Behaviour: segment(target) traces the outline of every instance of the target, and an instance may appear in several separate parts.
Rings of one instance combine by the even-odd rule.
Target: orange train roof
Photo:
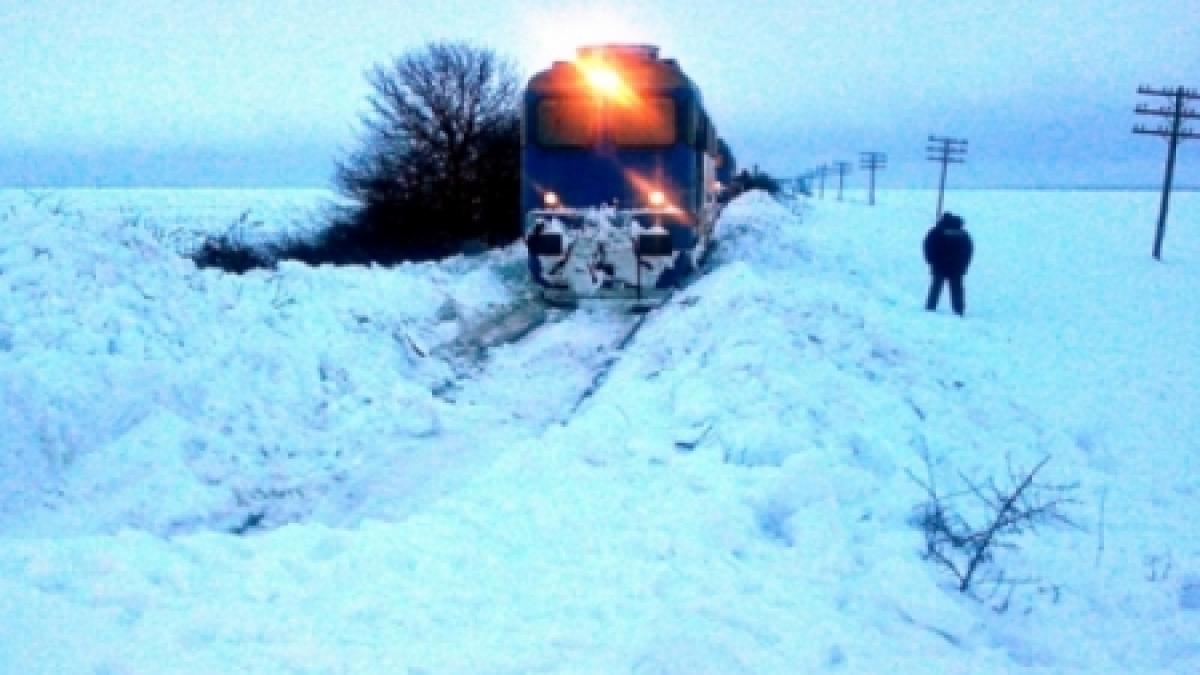
[[[577,51],[578,61],[602,61],[619,72],[623,81],[635,90],[657,89],[690,88],[698,94],[698,90],[673,59],[658,59],[658,47],[647,45],[616,44],[579,47]],[[577,62],[559,62],[554,63],[552,67],[537,74],[530,79],[527,89],[540,93],[578,90],[586,87],[586,76]]]

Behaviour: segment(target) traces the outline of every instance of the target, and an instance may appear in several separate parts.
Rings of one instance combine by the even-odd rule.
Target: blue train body
[[[522,209],[531,275],[549,294],[565,298],[650,296],[675,286],[694,270],[711,237],[719,206],[719,175],[732,171],[732,160],[702,104],[700,91],[673,60],[659,58],[657,48],[643,45],[610,45],[581,48],[575,61],[557,63],[530,79],[524,94],[522,128]]]

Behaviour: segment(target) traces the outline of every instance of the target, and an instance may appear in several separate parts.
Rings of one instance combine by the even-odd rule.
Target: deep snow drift
[[[1156,196],[1145,193],[970,192],[952,195],[947,207],[963,214],[979,250],[967,282],[968,318],[921,310],[927,277],[918,252],[934,199],[927,192],[889,192],[877,207],[828,199],[782,205],[757,192],[741,197],[723,214],[713,270],[649,316],[623,351],[632,318],[606,305],[549,313],[533,332],[513,342],[473,343],[512,311],[531,312],[520,249],[397,269],[311,269],[295,264],[238,278],[196,269],[175,254],[169,230],[111,214],[14,204],[0,221],[0,486],[0,673],[395,672],[403,673],[1200,672],[1200,474],[1200,321],[1200,202],[1192,192],[1176,196],[1163,264],[1149,258]],[[1017,583],[983,586],[975,599],[956,592],[950,573],[925,560],[913,513],[925,495],[908,472],[952,488],[961,478],[1005,480],[1009,466],[1027,470],[1047,455],[1046,481],[1077,484],[1067,510],[1079,527],[1048,525],[997,554],[994,567]]]

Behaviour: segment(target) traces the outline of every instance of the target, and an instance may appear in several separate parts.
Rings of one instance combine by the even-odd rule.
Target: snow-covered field
[[[174,248],[186,250],[193,247],[206,236],[227,235],[249,243],[257,243],[281,233],[299,235],[312,231],[317,225],[322,210],[341,200],[335,192],[319,189],[179,189],[157,188],[135,189],[0,189],[0,214],[13,214],[32,205],[70,222],[119,222],[149,230]]]
[[[79,207],[56,208],[53,199],[13,198],[0,214],[0,672],[7,673],[848,673],[1200,673],[1200,387],[1200,194],[1176,194],[1161,264],[1149,257],[1158,197],[1153,193],[953,192],[946,207],[965,216],[978,252],[967,282],[967,318],[922,310],[927,280],[918,245],[932,218],[935,194],[895,191],[867,207],[858,195],[782,205],[758,193],[742,196],[723,215],[713,270],[653,312],[621,350],[636,319],[605,305],[547,313],[533,333],[505,343],[504,316],[542,311],[530,303],[520,248],[391,270],[292,266],[235,277],[195,268],[177,255],[169,223],[195,223],[185,208],[156,220],[73,195]],[[974,598],[957,592],[950,572],[923,558],[924,538],[915,518],[930,474],[944,491],[1030,469],[1047,456],[1039,481],[1076,485],[1064,510],[1078,527],[1050,523],[1016,538],[985,569]],[[275,207],[229,204],[232,217],[259,207],[263,222],[294,223],[303,199]]]

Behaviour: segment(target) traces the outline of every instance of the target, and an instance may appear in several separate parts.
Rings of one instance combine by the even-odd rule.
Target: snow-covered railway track
[[[547,298],[527,296],[514,304],[497,308],[492,312],[466,322],[454,338],[432,350],[435,356],[448,361],[461,379],[472,379],[484,370],[491,354],[498,349],[522,350],[530,337],[549,324],[564,322],[576,324],[576,329],[564,331],[567,337],[588,342],[598,338],[597,350],[618,353],[626,347],[655,308],[667,304],[675,294],[676,288],[651,298],[627,299],[591,299],[565,305],[554,304]],[[712,255],[718,244],[714,241],[706,246],[699,260],[699,269],[684,281],[685,288],[712,270],[716,265]],[[611,359],[595,372],[592,385],[579,395],[571,407],[573,411],[589,396],[615,362]],[[451,386],[445,391],[439,391],[439,396],[459,387]]]
[[[649,315],[631,313],[625,305],[608,302],[584,303],[573,309],[546,307],[540,300],[530,299],[469,323],[455,339],[431,350],[430,356],[449,360],[458,377],[434,392],[439,402],[437,431],[425,437],[398,439],[391,466],[364,486],[364,498],[355,517],[402,518],[445,495],[453,493],[508,449],[536,440],[547,427],[567,421],[587,398],[596,392]]]
[[[451,403],[467,401],[495,404],[508,400],[517,392],[497,390],[512,389],[508,378],[519,370],[523,383],[521,396],[538,391],[553,393],[537,407],[546,414],[532,416],[542,418],[544,422],[561,422],[594,392],[649,315],[631,312],[626,304],[607,301],[586,302],[574,308],[550,307],[539,299],[531,298],[493,315],[479,318],[464,328],[455,339],[433,350],[433,354],[450,362],[459,378],[437,392],[440,398]],[[510,409],[513,415],[524,417],[533,414],[527,407],[500,405]]]

